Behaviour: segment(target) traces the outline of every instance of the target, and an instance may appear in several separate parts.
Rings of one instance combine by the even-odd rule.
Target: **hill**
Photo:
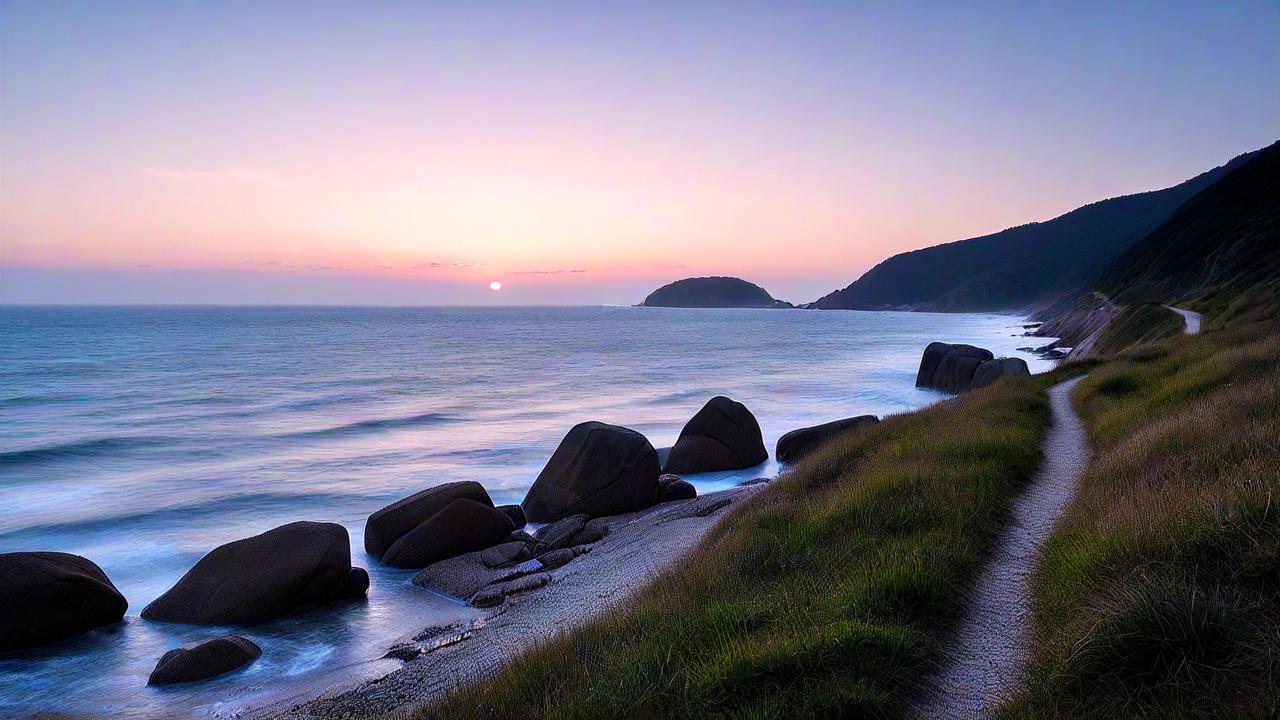
[[[1169,188],[1095,202],[1048,221],[1018,226],[993,234],[895,255],[875,266],[855,282],[806,306],[819,309],[903,309],[960,312],[1022,309],[1050,295],[1090,286],[1123,253],[1166,221],[1178,207],[1259,152],[1244,154],[1226,164]]]
[[[760,286],[735,277],[700,277],[682,279],[663,286],[649,294],[640,305],[650,307],[715,308],[790,308],[791,304],[774,298]]]

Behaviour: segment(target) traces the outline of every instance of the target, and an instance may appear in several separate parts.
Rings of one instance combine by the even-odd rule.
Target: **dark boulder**
[[[467,499],[492,507],[493,503],[484,487],[473,481],[459,481],[432,487],[389,505],[371,514],[365,526],[364,537],[365,551],[380,559],[395,542],[455,500]]]
[[[547,552],[537,558],[544,569],[554,569],[567,564],[574,559],[577,555],[574,548],[568,547]]]
[[[573,427],[562,441],[528,492],[522,504],[528,521],[537,523],[550,522],[575,514],[606,516],[631,512],[651,506],[656,502],[659,467],[656,451],[644,436],[630,429],[598,422],[586,422]]]
[[[589,520],[588,515],[580,514],[567,517],[550,524],[538,531],[536,535],[537,541],[548,549],[557,549],[571,546],[574,537],[585,528]]]
[[[582,529],[575,534],[570,541],[573,546],[592,544],[604,539],[609,533],[610,529],[606,520],[602,518],[598,518],[589,521],[584,525]]]
[[[261,650],[256,644],[243,637],[235,635],[225,635],[188,647],[175,649],[163,654],[148,680],[148,685],[162,685],[198,681],[218,676],[247,665],[260,656]]]
[[[671,474],[665,474],[659,478],[659,502],[669,502],[679,500],[695,499],[697,495],[696,489],[693,485],[677,475]]]
[[[480,559],[487,567],[494,568],[504,567],[516,564],[532,558],[539,547],[539,544],[514,541],[504,543],[488,548],[481,553]]]
[[[950,392],[961,392],[969,389],[975,372],[981,364],[993,358],[993,354],[988,350],[965,344],[953,344],[934,342],[928,345],[923,353],[916,381],[916,387],[928,387]]]
[[[128,606],[127,601],[97,565],[83,557],[59,552],[15,552],[0,554],[0,651],[23,649],[58,641],[121,620]]]
[[[864,415],[834,421],[815,426],[793,430],[783,435],[777,442],[775,456],[779,462],[794,463],[832,438],[852,429],[878,423],[878,418],[873,415]]]
[[[1029,369],[1025,361],[1019,358],[997,358],[981,364],[975,372],[971,384],[971,388],[975,389],[987,386],[1002,377],[1010,376],[1015,377],[1030,375]]]
[[[716,396],[709,401],[685,425],[667,459],[663,472],[681,475],[705,472],[744,469],[763,463],[768,457],[757,420],[743,404],[722,396]]]
[[[207,625],[251,624],[270,620],[301,606],[365,596],[369,581],[366,571],[351,566],[349,536],[345,528],[335,523],[294,522],[252,537],[219,546],[206,555],[169,590],[142,610],[142,617],[149,620]]]
[[[388,565],[405,568],[422,568],[441,560],[488,548],[503,541],[514,529],[510,519],[490,505],[468,499],[459,499],[454,501],[396,541],[383,556],[383,562]]]
[[[514,504],[512,505],[506,505],[496,506],[496,509],[506,515],[511,520],[514,527],[519,528],[526,526],[527,522],[522,505]]]

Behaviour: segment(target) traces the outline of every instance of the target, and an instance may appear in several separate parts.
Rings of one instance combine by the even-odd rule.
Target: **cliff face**
[[[790,308],[791,304],[774,298],[760,286],[735,277],[701,277],[683,279],[665,285],[649,294],[640,305],[651,307],[716,308]]]

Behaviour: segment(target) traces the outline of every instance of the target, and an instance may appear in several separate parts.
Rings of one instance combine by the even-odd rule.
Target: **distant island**
[[[734,277],[713,276],[681,279],[663,286],[648,295],[640,305],[647,307],[715,308],[792,308],[792,304],[772,297],[765,289],[753,283]]]

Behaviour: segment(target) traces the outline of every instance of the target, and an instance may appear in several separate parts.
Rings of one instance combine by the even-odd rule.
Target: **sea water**
[[[380,657],[392,643],[430,625],[467,617],[476,611],[410,584],[414,572],[382,568],[362,550],[363,519],[390,502],[439,483],[472,479],[486,486],[497,503],[518,503],[566,431],[578,422],[597,420],[638,429],[658,447],[673,444],[683,423],[715,394],[745,402],[760,421],[768,449],[787,430],[854,415],[905,413],[946,396],[913,386],[921,351],[931,341],[967,342],[1026,359],[1035,373],[1052,364],[1014,349],[1039,342],[1022,337],[1021,318],[1008,315],[778,310],[694,310],[621,307],[553,308],[7,308],[0,308],[0,551],[41,550],[80,554],[100,565],[130,602],[125,622],[41,649],[0,655],[0,717],[54,709],[140,717],[174,715],[223,716],[333,671]],[[351,533],[353,562],[371,570],[368,600],[302,612],[272,623],[236,630],[262,646],[262,658],[238,673],[194,685],[152,688],[145,683],[159,656],[173,647],[230,631],[142,621],[138,613],[212,548],[295,520],[338,521]],[[691,477],[702,493],[778,472],[773,460],[757,468]]]

